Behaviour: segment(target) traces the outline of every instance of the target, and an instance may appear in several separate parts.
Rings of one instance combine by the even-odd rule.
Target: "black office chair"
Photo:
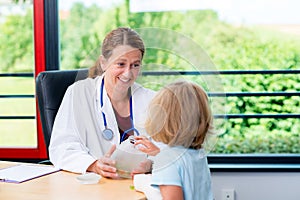
[[[79,70],[60,70],[46,71],[39,73],[36,79],[36,97],[38,101],[38,106],[40,114],[41,121],[43,133],[47,150],[48,155],[48,149],[50,141],[52,129],[55,117],[67,88],[76,81],[84,79],[88,76],[88,69],[81,69]]]

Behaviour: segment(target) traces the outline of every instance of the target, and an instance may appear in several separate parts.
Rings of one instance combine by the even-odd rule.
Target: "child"
[[[165,143],[167,146],[159,150],[151,141],[144,137],[136,137],[135,145],[139,145],[139,149],[153,157],[153,167],[151,181],[151,186],[159,188],[161,195],[164,200],[170,199],[201,200],[212,200],[213,196],[211,186],[211,179],[206,156],[203,148],[203,144],[207,135],[213,133],[212,121],[213,117],[209,105],[208,98],[204,90],[199,86],[194,83],[185,81],[181,81],[170,84],[159,91],[150,104],[148,117],[146,121],[146,129],[154,141]]]

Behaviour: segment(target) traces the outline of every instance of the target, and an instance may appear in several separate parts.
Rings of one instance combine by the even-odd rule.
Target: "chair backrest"
[[[79,70],[60,70],[46,71],[39,73],[36,79],[36,97],[38,101],[38,106],[40,114],[41,121],[43,133],[48,153],[48,148],[50,141],[53,124],[58,110],[62,100],[67,88],[76,81],[84,79],[88,76],[88,69],[81,69]]]

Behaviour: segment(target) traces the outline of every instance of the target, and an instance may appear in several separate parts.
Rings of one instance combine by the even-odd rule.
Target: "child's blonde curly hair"
[[[155,141],[162,142],[171,146],[182,146],[186,148],[199,149],[201,148],[207,134],[213,133],[213,118],[206,92],[198,85],[194,83],[186,81],[178,81],[168,85],[159,91],[155,98],[150,103],[148,115],[145,126],[147,131]]]

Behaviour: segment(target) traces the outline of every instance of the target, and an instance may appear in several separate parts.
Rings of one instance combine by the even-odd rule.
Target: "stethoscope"
[[[102,109],[103,105],[103,95],[104,81],[104,77],[103,77],[101,85],[100,102],[101,106],[101,110],[103,118],[103,121],[105,129],[102,132],[102,136],[103,136],[105,140],[110,141],[114,137],[114,133],[111,129],[107,127],[107,123],[105,114]],[[123,142],[125,138],[126,134],[127,134],[132,131],[135,133],[136,133],[137,136],[140,135],[138,130],[135,128],[134,127],[133,120],[132,103],[132,96],[131,94],[130,101],[130,116],[131,128],[123,132],[122,136],[121,137],[121,141],[119,142]]]

